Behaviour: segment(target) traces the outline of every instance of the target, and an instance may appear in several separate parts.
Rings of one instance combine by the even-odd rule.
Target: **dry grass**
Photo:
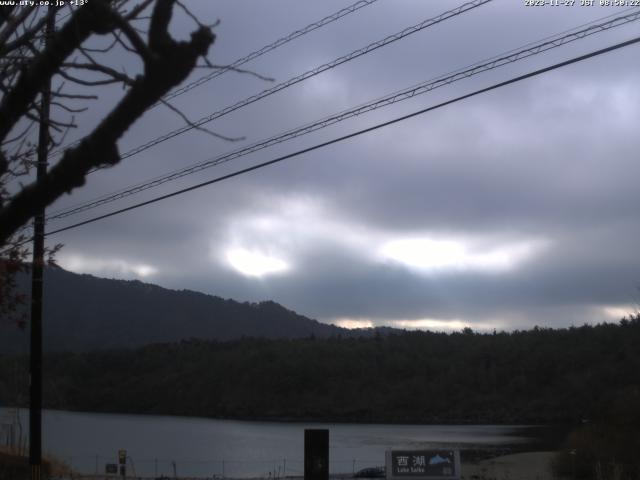
[[[28,458],[27,454],[16,449],[4,447],[0,447],[0,480],[18,480],[22,478],[28,479],[30,473]],[[45,455],[43,459],[43,471],[48,476],[60,477],[65,476],[70,476],[74,473],[68,464],[50,455]]]

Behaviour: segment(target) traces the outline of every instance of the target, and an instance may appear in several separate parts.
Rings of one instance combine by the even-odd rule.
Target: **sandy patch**
[[[486,460],[471,464],[463,464],[461,468],[462,479],[467,480],[539,480],[543,480],[552,479],[551,462],[555,452],[527,452],[507,455]]]

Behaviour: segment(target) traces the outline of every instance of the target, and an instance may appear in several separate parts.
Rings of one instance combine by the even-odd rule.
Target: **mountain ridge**
[[[59,268],[47,268],[45,272],[45,284],[43,304],[44,351],[71,351],[75,352],[116,348],[135,348],[154,343],[163,343],[191,339],[218,340],[225,341],[244,337],[281,338],[327,337],[341,335],[366,335],[372,333],[364,330],[358,332],[333,325],[325,324],[297,313],[271,300],[254,303],[238,301],[191,290],[174,290],[138,280],[106,279],[87,274],[78,274]],[[0,353],[25,353],[28,349],[28,333],[4,322],[0,322]],[[29,292],[29,278],[25,275],[19,279],[19,289]]]

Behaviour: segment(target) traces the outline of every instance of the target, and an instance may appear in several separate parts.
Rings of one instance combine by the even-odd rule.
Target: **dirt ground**
[[[462,464],[461,469],[462,479],[467,480],[550,480],[554,479],[551,469],[551,461],[555,452],[527,452],[507,455],[486,460],[475,463]]]

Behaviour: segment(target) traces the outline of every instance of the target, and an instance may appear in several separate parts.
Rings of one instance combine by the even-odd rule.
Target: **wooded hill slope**
[[[320,337],[342,334],[350,334],[348,330],[307,318],[271,301],[256,303],[241,302],[187,290],[177,291],[138,281],[115,280],[77,274],[56,268],[45,271],[44,308],[44,350],[49,351],[84,351],[115,348],[134,348],[153,343],[178,341],[191,338],[225,340],[236,339],[246,336],[270,338],[299,338],[314,335]],[[0,353],[28,353],[29,335],[12,324],[0,320]],[[29,280],[25,275],[20,281],[23,291],[29,292]]]
[[[205,416],[218,418],[327,420],[336,421],[456,423],[515,423],[524,424],[578,422],[614,413],[617,418],[629,418],[626,412],[613,412],[625,408],[640,409],[640,315],[620,323],[556,330],[546,329],[494,334],[409,332],[369,338],[311,338],[291,340],[246,339],[228,342],[191,341],[149,346],[136,350],[50,355],[45,360],[45,404],[51,408],[94,411]],[[25,358],[0,356],[0,403],[16,405],[16,392],[26,391],[26,385],[11,384],[8,379],[26,379],[28,375],[17,373],[25,364]]]

